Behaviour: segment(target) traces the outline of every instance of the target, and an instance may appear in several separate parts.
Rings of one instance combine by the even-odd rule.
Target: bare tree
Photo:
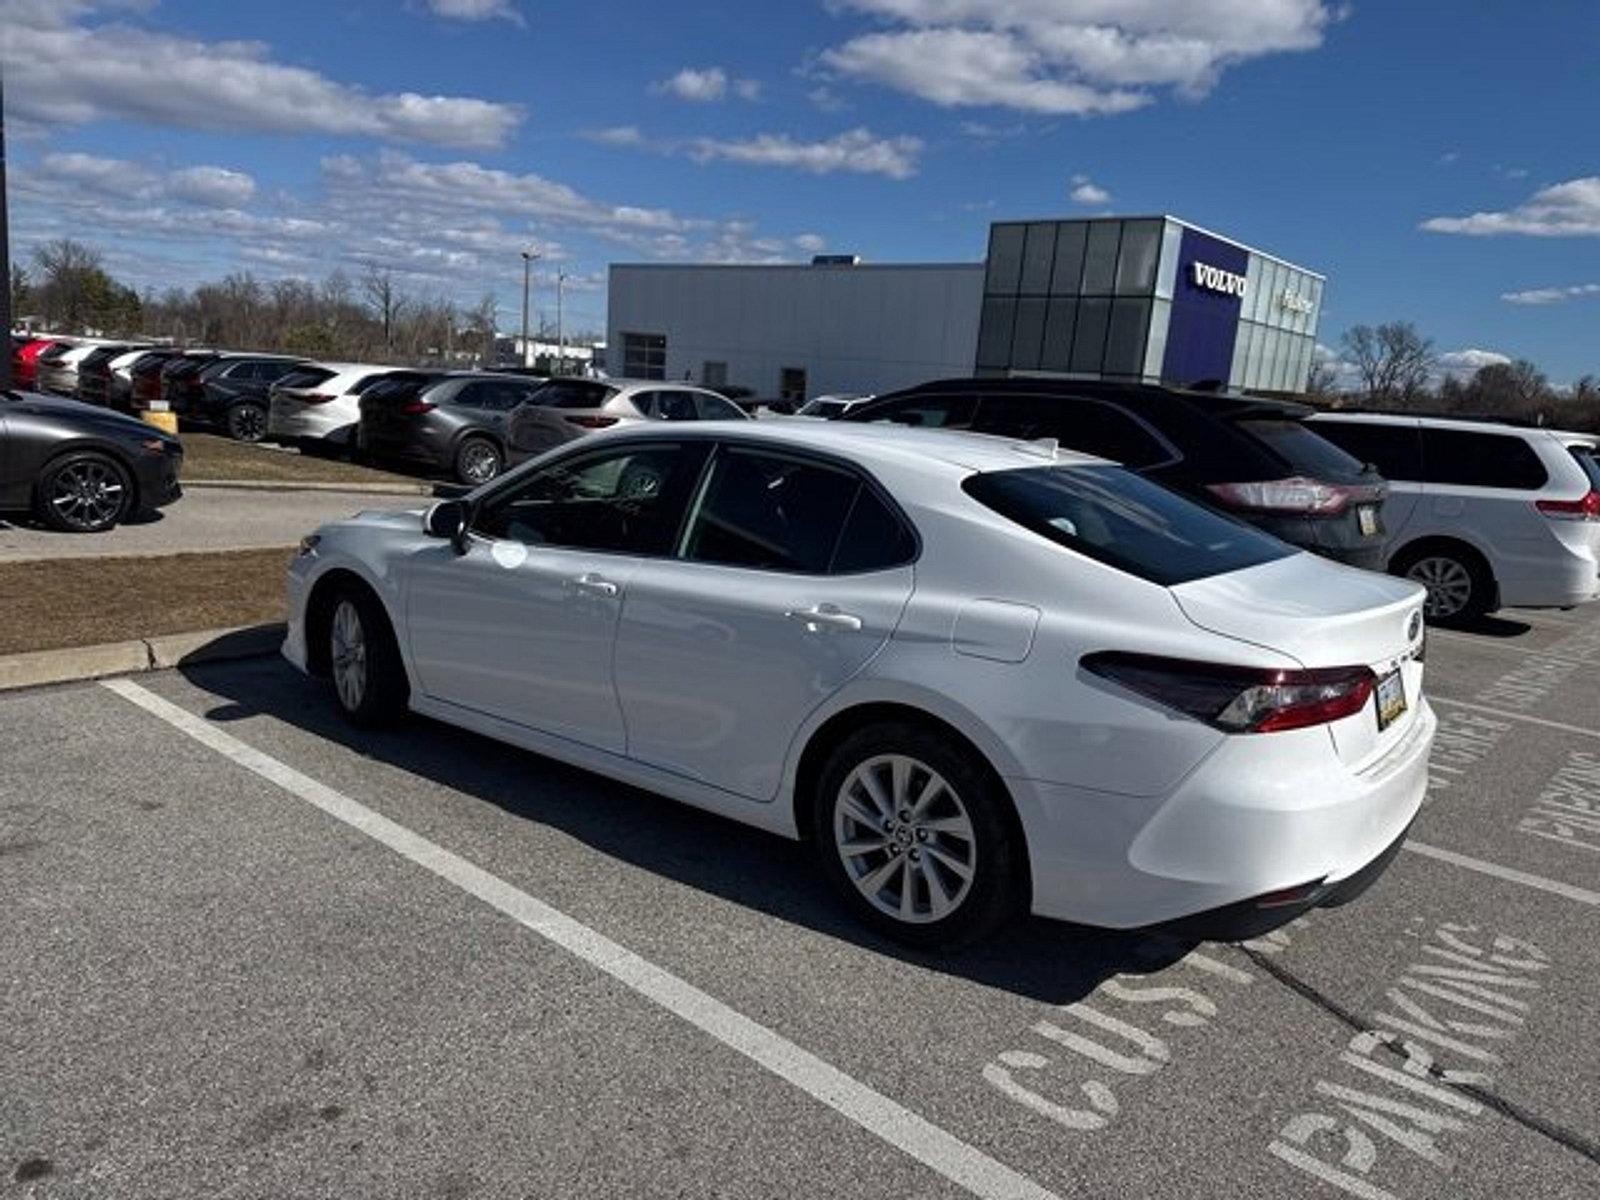
[[[408,302],[395,285],[390,269],[369,266],[360,281],[361,292],[381,328],[385,355],[393,355],[396,322],[408,306]]]
[[[1409,404],[1425,392],[1427,384],[1437,362],[1432,341],[1423,337],[1411,322],[1392,322],[1376,326],[1358,325],[1346,332],[1342,341],[1345,353],[1360,375],[1370,401],[1384,405]]]

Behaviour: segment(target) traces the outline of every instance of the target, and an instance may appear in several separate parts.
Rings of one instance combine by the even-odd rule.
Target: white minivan
[[[1382,516],[1389,537],[1385,549],[1389,571],[1409,577],[1428,587],[1427,617],[1437,622],[1470,620],[1501,607],[1571,607],[1600,597],[1600,466],[1591,437],[1483,420],[1334,411],[1311,418],[1317,432],[1352,455],[1375,466],[1391,483]]]

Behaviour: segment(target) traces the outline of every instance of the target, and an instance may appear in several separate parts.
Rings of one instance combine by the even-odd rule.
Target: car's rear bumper
[[[1033,911],[1042,916],[1115,929],[1136,929],[1194,919],[1220,924],[1216,915],[1249,912],[1267,927],[1284,922],[1308,906],[1341,898],[1345,886],[1383,858],[1418,812],[1427,786],[1428,759],[1438,720],[1423,700],[1410,730],[1379,760],[1356,772],[1340,763],[1326,727],[1229,738],[1166,796],[1134,797],[1026,780],[1008,780],[1027,836],[1033,883]],[[1306,896],[1261,909],[1261,897],[1304,887]]]
[[[347,412],[333,409],[331,405],[310,405],[274,397],[269,410],[268,433],[273,438],[282,439],[329,440],[351,445],[355,444],[358,419]]]

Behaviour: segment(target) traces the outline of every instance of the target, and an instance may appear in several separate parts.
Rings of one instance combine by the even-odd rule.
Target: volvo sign
[[[1242,299],[1246,293],[1247,281],[1244,275],[1228,271],[1196,260],[1192,265],[1192,278],[1195,286],[1225,295],[1236,296]]]

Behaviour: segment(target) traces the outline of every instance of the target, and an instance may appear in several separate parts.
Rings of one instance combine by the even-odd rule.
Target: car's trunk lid
[[[1381,692],[1360,712],[1328,727],[1342,761],[1360,770],[1404,737],[1415,718],[1421,702],[1424,592],[1419,585],[1384,575],[1348,568],[1302,553],[1244,569],[1178,585],[1170,590],[1183,612],[1194,624],[1221,635],[1288,654],[1308,668],[1367,666],[1383,682]],[[1394,712],[1398,700],[1403,700],[1404,711]],[[1380,700],[1387,711],[1380,718]]]

